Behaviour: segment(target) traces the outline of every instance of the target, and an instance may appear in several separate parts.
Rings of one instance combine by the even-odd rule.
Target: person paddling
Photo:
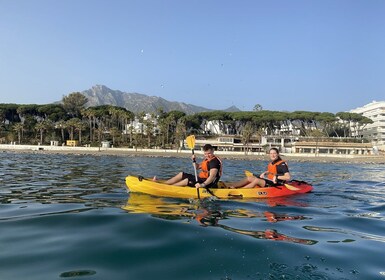
[[[273,186],[282,184],[291,179],[291,176],[289,172],[288,166],[286,162],[282,160],[279,154],[279,150],[276,148],[272,148],[269,150],[269,154],[271,161],[267,167],[267,171],[261,173],[259,177],[254,176],[250,176],[240,181],[235,183],[230,186],[232,188],[245,188],[264,187]]]
[[[203,146],[204,155],[204,159],[200,165],[195,162],[195,156],[193,153],[192,158],[194,163],[197,169],[201,170],[196,181],[195,175],[183,172],[179,172],[178,174],[171,178],[166,181],[165,184],[180,186],[189,186],[199,188],[216,188],[219,180],[222,173],[222,163],[220,159],[214,155],[214,149],[212,145],[208,144]]]

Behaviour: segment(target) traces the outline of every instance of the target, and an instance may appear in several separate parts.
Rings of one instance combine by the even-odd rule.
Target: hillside
[[[210,109],[181,102],[169,101],[163,98],[155,96],[149,96],[144,94],[123,92],[118,90],[113,90],[103,85],[95,85],[90,89],[80,92],[87,97],[88,101],[86,105],[87,107],[103,105],[112,105],[126,108],[128,110],[134,113],[144,112],[151,113],[156,112],[161,109],[166,112],[175,110],[184,112],[187,114],[191,114],[208,111],[213,111]],[[233,106],[229,108],[223,110],[225,111],[239,111],[239,109]]]

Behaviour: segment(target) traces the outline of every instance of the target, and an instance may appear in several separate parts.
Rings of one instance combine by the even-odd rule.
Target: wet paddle
[[[284,184],[286,188],[293,191],[297,191],[301,189],[296,187],[285,183],[286,184]],[[250,177],[255,175],[251,172],[251,171],[245,170],[244,172],[246,177]]]
[[[195,141],[195,135],[191,135],[186,138],[186,141],[189,148],[190,149],[191,149],[193,155],[194,155]],[[198,181],[198,179],[196,167],[196,161],[194,158],[193,163],[194,172],[196,181],[197,183]],[[200,195],[199,188],[197,188],[197,193],[198,199],[200,199]]]

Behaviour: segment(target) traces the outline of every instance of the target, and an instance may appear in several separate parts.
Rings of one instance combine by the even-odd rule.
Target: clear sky
[[[242,110],[252,110],[255,104],[260,104],[265,110],[291,111],[300,110],[337,113],[362,106],[374,100],[378,101],[385,100],[385,1],[381,0],[231,0],[64,0],[60,1],[44,0],[0,0],[0,103],[45,104],[60,100],[71,92],[86,90],[97,84],[102,84],[112,89],[162,97],[170,101],[178,101],[215,109],[224,109],[233,105]]]

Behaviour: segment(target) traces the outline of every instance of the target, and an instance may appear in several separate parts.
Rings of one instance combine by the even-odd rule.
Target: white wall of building
[[[354,109],[349,112],[361,114],[366,117],[370,118],[374,122],[371,124],[367,124],[362,133],[364,137],[366,137],[372,141],[372,144],[382,150],[385,150],[385,101],[375,101],[358,108]]]

